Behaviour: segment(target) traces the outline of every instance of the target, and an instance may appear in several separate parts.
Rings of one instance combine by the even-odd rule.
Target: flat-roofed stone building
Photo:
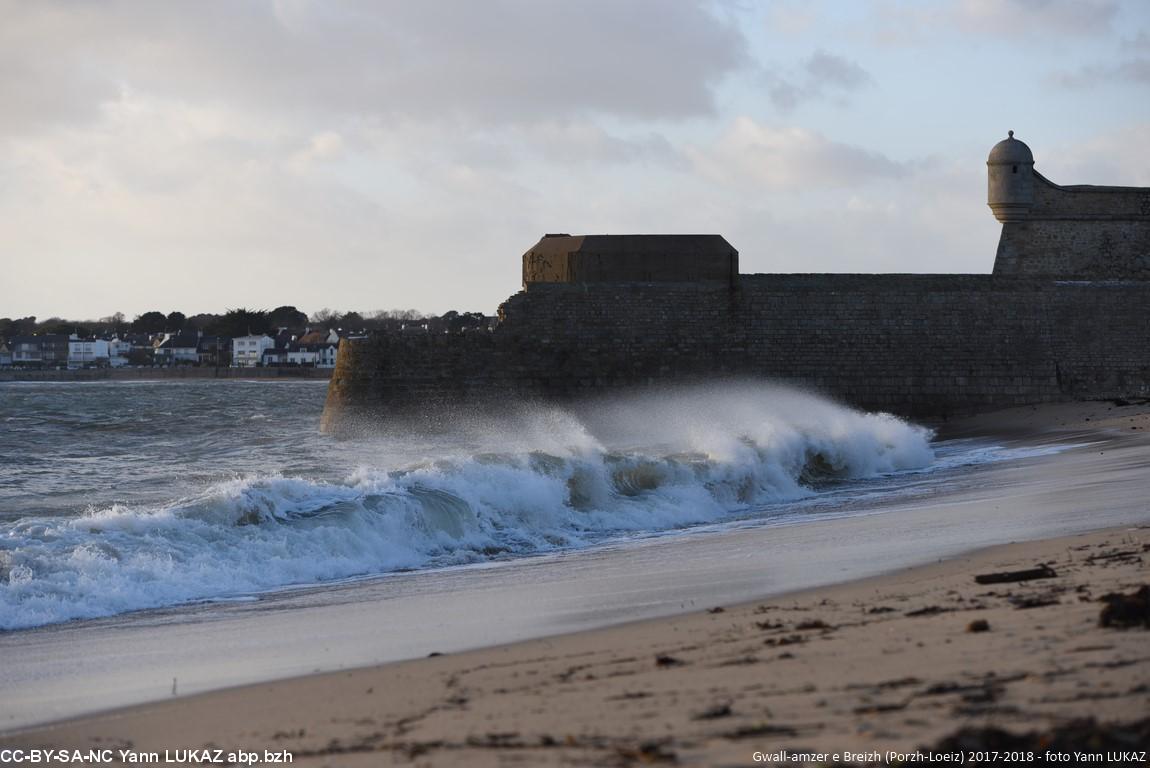
[[[547,234],[523,255],[523,288],[528,289],[535,283],[673,282],[720,282],[733,285],[738,278],[738,252],[721,235],[707,234],[668,235],[664,234],[588,235]]]

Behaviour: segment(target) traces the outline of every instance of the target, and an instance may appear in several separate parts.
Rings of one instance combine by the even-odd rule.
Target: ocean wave
[[[292,585],[312,584],[369,574],[460,564],[589,545],[614,535],[663,531],[754,516],[763,506],[810,497],[834,480],[855,479],[928,466],[933,460],[929,431],[886,414],[866,414],[792,389],[749,387],[673,391],[570,409],[525,407],[512,416],[473,419],[456,425],[454,437],[417,460],[393,461],[395,436],[388,451],[382,439],[362,443],[363,460],[337,480],[275,475],[236,476],[165,504],[143,507],[111,505],[71,518],[27,518],[0,526],[0,628],[9,630],[209,599],[224,599]]]

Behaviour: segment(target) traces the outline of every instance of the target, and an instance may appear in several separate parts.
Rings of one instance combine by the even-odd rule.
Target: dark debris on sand
[[[1077,720],[1048,731],[1033,731],[1018,735],[996,727],[966,727],[943,739],[932,747],[921,749],[925,753],[939,753],[963,751],[1009,751],[1013,750],[1040,751],[1048,750],[1064,752],[1119,752],[1133,750],[1144,750],[1150,747],[1150,717],[1125,724],[1101,724],[1092,719]]]
[[[673,764],[678,763],[678,755],[667,746],[668,740],[653,740],[642,743],[635,747],[616,747],[616,755],[621,765],[650,764]]]
[[[668,668],[680,666],[683,666],[687,663],[677,658],[666,654],[660,654],[655,657],[655,663],[658,668]]]
[[[1012,583],[1057,577],[1057,573],[1049,565],[1041,564],[1035,568],[1023,570],[979,574],[974,577],[976,583],[981,585],[1003,583]]]
[[[692,720],[712,720],[733,716],[733,711],[729,703],[721,703],[712,706],[692,716]]]
[[[1100,627],[1128,628],[1137,627],[1150,628],[1150,586],[1144,585],[1136,591],[1128,595],[1117,593],[1110,593],[1101,597],[1100,601],[1106,604],[1100,613],[1099,622]]]
[[[1106,762],[1105,757],[1108,752],[1112,759],[1120,755],[1144,751],[1150,748],[1150,717],[1127,723],[1100,723],[1091,718],[1072,721],[1049,730],[1016,733],[992,726],[965,727],[929,746],[920,746],[918,752],[928,760],[930,756],[940,756],[978,752],[1035,752],[1035,764],[1046,762],[1041,758],[1047,751],[1077,756],[1072,760],[1058,760],[1057,765],[1074,766]],[[869,766],[888,765],[883,762],[855,763],[837,762],[830,765],[843,766]]]

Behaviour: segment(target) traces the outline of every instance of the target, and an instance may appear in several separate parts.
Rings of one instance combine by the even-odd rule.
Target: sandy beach
[[[1150,709],[1150,661],[1146,630],[1099,627],[1102,594],[1131,592],[1149,581],[1150,527],[1138,527],[1001,547],[864,581],[748,604],[471,652],[229,690],[111,713],[10,736],[4,744],[15,747],[122,748],[150,751],[208,747],[290,751],[298,765],[590,765],[671,762],[693,765],[751,765],[754,751],[908,751],[934,742],[961,726],[991,724],[1020,732],[1049,729],[1086,716],[1117,723],[1137,720]],[[974,575],[1033,568],[1044,563],[1057,575],[1028,582],[978,585]]]
[[[184,696],[8,734],[4,747],[121,748],[143,751],[214,748],[290,752],[298,765],[623,765],[666,762],[690,765],[752,765],[755,753],[907,751],[933,744],[962,727],[996,726],[1018,734],[1062,728],[1083,718],[1135,728],[1145,749],[1146,724],[1130,726],[1150,712],[1150,661],[1145,627],[1100,626],[1105,595],[1130,594],[1150,582],[1150,514],[1143,497],[1140,522],[1038,541],[1015,541],[851,582],[736,604],[699,605],[678,615],[475,650]],[[1033,441],[1082,440],[1109,448],[1121,465],[1078,464],[1082,476],[1066,481],[1091,487],[1096,506],[1106,506],[1109,489],[1147,489],[1145,470],[1150,451],[1141,433],[1150,426],[1147,405],[1098,402],[1016,409],[944,425],[946,435],[1002,434]],[[981,502],[1010,516],[1010,487],[992,489]],[[1042,577],[980,584],[975,576],[1037,570]]]

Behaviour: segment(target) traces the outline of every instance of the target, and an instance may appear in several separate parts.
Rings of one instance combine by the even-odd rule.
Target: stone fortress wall
[[[1139,266],[1150,259],[1150,217],[1140,209],[1150,190],[1101,187],[1055,187],[1031,169],[1028,188],[1014,167],[1030,155],[1022,142],[1010,138],[996,146],[989,162],[991,208],[1005,225],[993,275],[830,274],[737,275],[737,253],[718,235],[663,240],[667,255],[652,236],[580,238],[548,236],[524,255],[524,289],[500,306],[500,322],[493,333],[383,336],[343,343],[329,390],[325,425],[336,428],[344,417],[396,414],[423,407],[485,401],[564,400],[661,383],[752,377],[810,386],[860,407],[933,418],[999,407],[1065,399],[1150,396],[1150,283]],[[1113,246],[1100,254],[1097,245],[1108,237]],[[612,273],[611,253],[619,258],[619,274]]]
[[[994,268],[996,274],[1049,274],[1091,279],[1150,279],[1150,190],[1118,187],[1057,186],[1035,171],[1035,205],[1026,220],[1004,222]]]
[[[1059,186],[1034,170],[1034,160],[1030,149],[1010,133],[1009,138],[995,146],[988,161],[988,203],[1003,226],[994,267],[994,274],[1011,275],[1019,274],[1061,276],[1070,279],[1150,279],[1150,189],[1091,185]]]

